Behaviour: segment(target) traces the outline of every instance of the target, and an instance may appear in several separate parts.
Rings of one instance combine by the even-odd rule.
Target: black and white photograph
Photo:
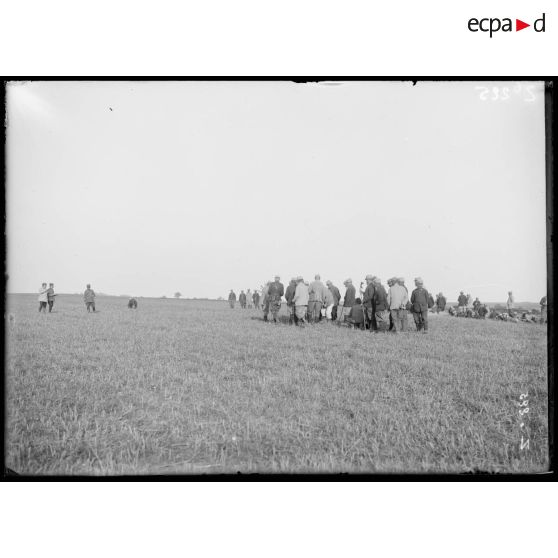
[[[270,475],[531,475],[550,471],[548,328],[553,316],[549,198],[549,82],[527,79],[229,79],[43,79],[6,82],[6,255],[4,422],[5,474],[35,477],[64,477]]]

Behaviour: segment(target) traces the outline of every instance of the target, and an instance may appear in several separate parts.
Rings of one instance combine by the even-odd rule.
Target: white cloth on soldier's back
[[[387,298],[388,305],[391,310],[403,309],[406,305],[409,300],[408,295],[407,289],[397,283],[389,288]]]
[[[293,299],[295,306],[307,306],[309,301],[309,296],[308,287],[303,282],[299,282],[296,287],[295,292]]]

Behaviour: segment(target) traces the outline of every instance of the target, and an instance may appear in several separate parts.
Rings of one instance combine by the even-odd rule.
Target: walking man
[[[256,289],[253,294],[253,298],[254,306],[255,309],[259,309],[260,307],[259,302],[260,298],[260,294]]]
[[[252,296],[251,290],[249,289],[247,289],[246,294],[246,301],[247,307],[248,309],[252,308],[253,301]]]
[[[50,282],[47,294],[49,312],[51,314],[54,303],[56,294],[54,292],[54,284]]]
[[[228,297],[229,304],[231,309],[234,309],[236,301],[236,295],[232,289],[231,290]]]
[[[242,309],[245,309],[246,307],[246,295],[242,289],[241,292],[239,296],[239,303]]]
[[[417,330],[418,332],[422,331],[426,334],[428,331],[428,319],[429,297],[429,293],[423,286],[423,280],[419,277],[415,279],[415,285],[416,287],[413,291],[411,297],[412,310]]]
[[[48,300],[48,290],[47,283],[42,283],[42,285],[39,291],[38,302],[39,300],[39,314],[42,310],[45,314]]]
[[[95,292],[91,289],[91,285],[87,283],[86,289],[84,293],[84,301],[88,312],[96,312],[95,305]]]
[[[264,321],[268,321],[268,313],[270,309],[273,317],[273,322],[277,324],[277,316],[279,311],[281,307],[281,298],[284,294],[284,287],[280,280],[280,276],[275,276],[274,282],[270,283],[267,294],[267,302],[266,307],[264,311]]]
[[[305,327],[305,322],[309,299],[308,286],[305,284],[302,276],[298,276],[296,279],[296,287],[293,300],[295,311],[295,323],[301,327]]]
[[[404,332],[406,328],[407,304],[409,301],[407,290],[396,281],[392,281],[392,284],[389,289],[387,297],[387,302],[389,307],[393,325],[393,332],[397,333],[400,331]]]

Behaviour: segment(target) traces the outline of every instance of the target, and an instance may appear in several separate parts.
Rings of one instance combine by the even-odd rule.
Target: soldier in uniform
[[[242,289],[241,292],[239,296],[239,303],[242,309],[245,309],[246,307],[246,295]]]
[[[247,289],[246,294],[246,300],[247,308],[249,309],[251,308],[253,303],[252,294],[250,289]]]
[[[295,306],[293,301],[296,289],[297,282],[296,278],[292,278],[289,284],[286,289],[285,293],[285,297],[289,311],[289,324],[296,324],[297,320],[295,310]]]
[[[446,303],[446,299],[442,293],[441,292],[437,295],[436,304],[436,310],[438,314],[441,310],[443,312],[445,309]]]
[[[376,331],[377,329],[375,318],[375,309],[374,305],[375,297],[375,283],[376,277],[370,274],[365,277],[366,284],[367,284],[363,292],[362,304],[366,313],[366,321],[368,324],[371,331]]]
[[[296,326],[305,327],[305,323],[309,298],[308,287],[301,276],[296,277],[296,287],[292,302],[294,306],[295,312]]]
[[[430,305],[429,300],[429,293],[423,286],[423,280],[419,277],[415,279],[415,285],[416,287],[413,291],[411,297],[412,310],[417,330],[419,332],[422,330],[425,335],[428,331],[428,310]]]
[[[88,312],[92,312],[90,311],[96,312],[95,303],[95,292],[91,289],[91,285],[87,283],[86,289],[84,293],[84,300]]]
[[[254,306],[255,309],[259,309],[260,305],[259,306],[260,294],[256,289],[253,294],[253,298]]]
[[[389,309],[389,305],[387,299],[387,293],[379,278],[374,278],[374,318],[375,332],[388,330],[389,324],[388,318],[390,314]]]
[[[332,322],[337,319],[337,308],[340,302],[341,296],[338,288],[332,284],[332,282],[328,280],[326,283],[327,288],[329,289],[333,296],[333,301],[334,299],[331,315]]]
[[[231,289],[228,299],[230,306],[231,309],[234,309],[236,301],[236,295],[232,289]]]
[[[267,303],[264,310],[264,321],[268,321],[268,314],[270,310],[272,314],[274,323],[277,323],[277,316],[281,306],[281,299],[284,294],[284,287],[280,280],[280,276],[275,276],[274,282],[270,283],[267,294]]]

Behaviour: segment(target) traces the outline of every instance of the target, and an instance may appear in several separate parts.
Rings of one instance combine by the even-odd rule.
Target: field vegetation
[[[96,314],[88,314],[80,296],[59,295],[52,314],[38,314],[35,295],[8,295],[8,310],[16,319],[6,324],[5,409],[6,465],[21,474],[100,475],[188,473],[371,473],[542,472],[548,469],[547,344],[546,329],[543,325],[452,318],[443,314],[431,317],[429,334],[374,335],[325,323],[301,329],[287,325],[284,307],[281,325],[263,323],[261,311],[230,309],[226,301],[196,301],[140,298],[138,310],[128,310],[125,298],[98,296]],[[527,399],[529,412],[519,416],[520,404]]]

